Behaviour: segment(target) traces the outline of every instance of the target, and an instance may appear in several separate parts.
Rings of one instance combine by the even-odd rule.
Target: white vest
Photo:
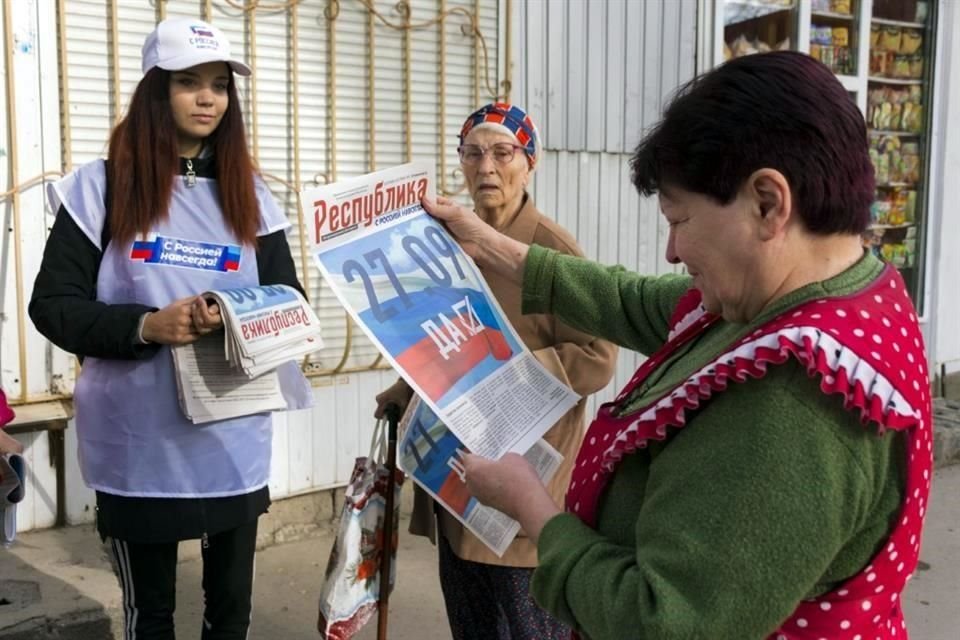
[[[80,465],[85,482],[96,490],[123,496],[162,497],[221,497],[248,493],[267,485],[271,458],[272,420],[268,413],[197,425],[184,418],[178,402],[170,349],[165,345],[153,357],[143,360],[85,358],[74,394]],[[103,256],[97,279],[97,300],[110,304],[134,303],[161,308],[178,299],[212,290],[260,284],[254,247],[240,244],[223,219],[215,180],[197,177],[196,186],[187,188],[179,176],[175,178],[168,219],[156,223],[147,237],[124,243],[111,239]],[[99,248],[105,216],[105,164],[101,159],[84,165],[48,188],[47,197],[55,213],[62,205],[92,243]],[[259,176],[255,180],[260,213],[259,236],[291,227]],[[293,395],[305,401],[310,388],[294,363],[288,363],[280,382],[294,385]],[[210,246],[224,247],[231,261],[196,260]],[[239,254],[239,266],[231,260]]]

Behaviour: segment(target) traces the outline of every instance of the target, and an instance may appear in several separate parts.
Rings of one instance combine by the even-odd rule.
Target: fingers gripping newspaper
[[[277,371],[279,366],[322,348],[319,323],[313,310],[298,291],[286,285],[264,285],[206,292],[202,295],[209,303],[218,303],[223,320],[224,330],[210,334],[190,344],[172,348],[180,404],[186,416],[195,424],[288,408]]]
[[[540,438],[579,400],[578,395],[549,373],[522,343],[476,266],[444,228],[421,208],[421,198],[434,195],[433,167],[426,163],[411,163],[302,192],[305,221],[312,221],[311,238],[315,262],[339,300],[388,361],[414,389],[421,403],[412,403],[402,422],[407,425],[399,457],[403,470],[500,556],[519,530],[519,524],[500,513],[480,505],[466,494],[454,453],[458,448],[495,459],[510,451],[528,455],[546,482],[559,465],[562,456]]]

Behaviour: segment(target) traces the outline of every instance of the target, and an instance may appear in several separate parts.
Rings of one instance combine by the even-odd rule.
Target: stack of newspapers
[[[218,303],[225,329],[206,336],[188,345],[175,346],[172,350],[180,403],[185,414],[194,424],[283,409],[286,405],[277,372],[278,367],[322,348],[319,322],[312,308],[298,291],[286,285],[265,285],[207,292],[201,295],[210,303]]]

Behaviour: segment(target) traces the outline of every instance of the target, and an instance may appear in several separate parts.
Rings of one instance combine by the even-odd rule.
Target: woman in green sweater
[[[425,203],[481,265],[521,284],[524,313],[554,313],[568,324],[649,356],[619,397],[600,408],[577,457],[562,513],[521,456],[508,455],[497,461],[465,455],[466,485],[481,501],[515,517],[538,546],[539,564],[530,587],[539,604],[589,639],[887,639],[907,636],[898,596],[916,566],[930,480],[932,440],[928,373],[917,317],[899,274],[862,248],[860,237],[868,224],[874,183],[863,118],[831,71],[805,55],[781,51],[736,59],[684,86],[631,159],[634,183],[643,195],[657,194],[670,231],[666,260],[685,266],[688,275],[647,277],[510,240],[449,200]]]

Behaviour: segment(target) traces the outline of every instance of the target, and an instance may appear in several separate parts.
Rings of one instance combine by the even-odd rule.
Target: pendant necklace
[[[196,173],[193,168],[192,159],[186,159],[186,164],[187,170],[185,176],[185,183],[186,187],[191,188],[196,185]]]

